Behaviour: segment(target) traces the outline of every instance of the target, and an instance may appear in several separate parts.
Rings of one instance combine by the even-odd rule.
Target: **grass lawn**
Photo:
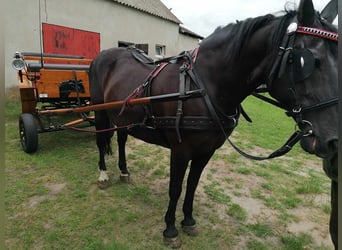
[[[103,191],[97,188],[98,172],[97,168],[98,154],[93,134],[64,131],[40,134],[38,151],[33,154],[27,154],[22,151],[19,141],[18,130],[18,120],[21,110],[17,88],[6,92],[6,142],[6,177],[5,203],[7,220],[6,227],[6,247],[10,249],[168,249],[163,245],[162,234],[164,227],[163,218],[168,202],[169,153],[167,149],[144,143],[129,136],[127,148],[128,164],[132,177],[132,183],[126,184],[119,181],[116,154],[107,160],[111,178],[111,186]],[[203,173],[194,201],[194,213],[200,234],[193,238],[180,233],[183,244],[182,249],[280,249],[333,249],[328,230],[328,225],[330,210],[330,181],[323,172],[320,159],[306,153],[297,145],[289,154],[280,158],[261,162],[248,160],[235,152],[227,142],[216,152]],[[250,125],[243,118],[230,138],[246,151],[253,154],[266,155],[282,145],[294,131],[294,122],[280,110],[251,97],[244,102],[243,106],[254,122]],[[182,195],[177,212],[177,224],[182,220]],[[116,146],[113,142],[113,149],[116,153]]]

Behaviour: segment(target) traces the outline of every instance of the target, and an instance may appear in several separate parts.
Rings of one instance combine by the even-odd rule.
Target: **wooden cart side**
[[[37,93],[40,98],[60,98],[60,91],[59,87],[62,82],[70,80],[77,80],[82,82],[84,89],[84,93],[79,93],[79,97],[85,97],[91,98],[90,97],[89,84],[88,73],[87,71],[69,70],[60,70],[40,69],[40,78],[37,82]],[[72,92],[68,97],[73,98],[78,97],[77,92]]]
[[[76,93],[76,91],[71,91],[63,94],[64,99],[67,98],[73,99],[78,98],[90,98],[88,70],[93,59],[87,59],[81,56],[58,55],[50,54],[43,54],[27,52],[23,52],[20,56],[26,63],[26,68],[18,72],[18,78],[22,107],[22,113],[35,113],[37,108],[36,106],[38,102],[51,102],[62,100],[60,84],[64,82],[71,82],[75,80],[81,81],[84,89],[84,93]]]
[[[36,91],[34,91],[37,89],[27,82],[29,81],[25,81],[19,85],[20,96],[21,100],[22,109],[22,113],[34,113],[36,109],[37,102]]]

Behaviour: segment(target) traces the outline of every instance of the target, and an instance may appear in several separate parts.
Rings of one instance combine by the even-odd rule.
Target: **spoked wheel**
[[[20,115],[19,120],[19,129],[20,141],[24,152],[29,153],[33,153],[37,151],[38,145],[38,133],[35,118],[32,114],[26,113]]]

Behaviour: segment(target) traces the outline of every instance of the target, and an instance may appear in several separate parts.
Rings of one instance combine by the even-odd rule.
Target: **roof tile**
[[[182,23],[163,3],[159,0],[113,0],[113,1],[126,6],[142,11],[161,18],[178,24]]]

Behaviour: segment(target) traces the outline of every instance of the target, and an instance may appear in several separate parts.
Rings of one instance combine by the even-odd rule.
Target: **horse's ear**
[[[320,15],[330,23],[332,23],[336,17],[338,13],[338,1],[336,0],[331,0],[325,7],[322,11]]]
[[[300,25],[309,26],[313,24],[315,19],[315,10],[313,5],[312,0],[301,0],[299,6],[298,11],[298,15],[297,17]]]

